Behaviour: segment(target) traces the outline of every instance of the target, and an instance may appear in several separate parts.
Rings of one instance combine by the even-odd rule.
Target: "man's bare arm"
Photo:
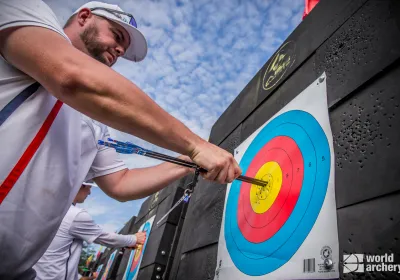
[[[222,183],[231,181],[239,175],[241,171],[233,157],[227,152],[205,141],[193,133],[182,123],[167,113],[134,84],[115,71],[90,57],[69,44],[60,34],[44,28],[29,26],[3,30],[0,34],[0,52],[10,63],[36,80],[58,99],[86,115],[103,123],[117,129],[139,137],[159,146],[190,156],[195,162],[210,171],[205,175],[205,179],[216,180]]]
[[[191,169],[170,163],[162,163],[162,164],[152,167],[134,169],[130,170],[126,169],[110,174],[95,178],[94,180],[105,193],[111,197],[121,202],[143,198],[152,194],[162,189],[171,183],[191,173]]]
[[[65,39],[55,32],[41,27],[22,27],[9,32],[5,31],[1,38],[1,52],[10,63],[36,80],[58,99],[88,116],[117,129],[137,136],[163,147],[188,155],[194,147],[193,143],[201,140],[180,122],[167,113],[131,82],[115,71],[88,56],[71,45]],[[159,137],[169,135],[163,139]]]

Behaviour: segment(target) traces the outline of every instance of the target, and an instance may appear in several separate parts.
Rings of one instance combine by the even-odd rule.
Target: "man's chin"
[[[96,56],[94,56],[92,55],[93,58],[103,64],[110,67],[108,60],[104,57],[100,55]]]

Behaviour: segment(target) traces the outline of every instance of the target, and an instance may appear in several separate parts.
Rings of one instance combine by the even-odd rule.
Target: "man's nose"
[[[117,56],[120,57],[124,55],[125,53],[125,49],[120,45],[119,44],[116,48]]]

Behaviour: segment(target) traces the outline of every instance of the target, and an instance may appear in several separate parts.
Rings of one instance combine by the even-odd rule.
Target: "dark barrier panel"
[[[369,254],[377,254],[394,253],[394,260],[398,265],[400,257],[400,244],[399,240],[400,224],[400,213],[398,205],[400,200],[400,192],[392,194],[344,208],[338,210],[339,235],[341,251],[344,253],[352,253],[357,252]],[[364,278],[358,279],[400,279],[399,274],[383,272],[381,273],[378,272],[374,273],[366,273]],[[343,279],[355,279],[353,274],[344,274]]]
[[[165,266],[158,264],[155,263],[140,270],[137,279],[148,280],[158,280],[162,279],[162,271],[166,270],[165,269]]]
[[[156,262],[165,265],[168,259],[168,256],[170,252],[171,247],[171,243],[177,226],[167,223],[165,223],[159,227],[153,226],[145,252],[143,256],[141,264],[141,268],[145,267]]]
[[[151,233],[148,237],[148,242],[142,260],[138,276],[138,280],[143,279],[151,279],[149,278],[142,278],[151,275],[161,277],[166,271],[166,266],[171,267],[172,263],[168,262],[173,259],[173,254],[176,247],[172,246],[178,242],[181,226],[178,227],[184,206],[184,203],[177,207],[157,226],[157,223],[172,207],[182,196],[186,182],[186,177],[171,184],[157,193],[154,194],[144,201],[137,217],[134,223],[130,228],[129,232],[133,233],[137,232],[141,225],[146,222],[149,218],[155,216]],[[121,258],[119,267],[115,272],[116,279],[122,279],[123,275],[128,264],[129,256],[132,250],[126,250]]]
[[[213,280],[215,272],[215,266],[217,259],[217,244],[216,244],[201,248],[195,251],[190,252],[183,254],[180,263],[177,279],[203,280],[207,279]]]
[[[133,226],[135,223],[137,217],[135,216],[133,216],[125,225],[121,231],[118,233],[123,234],[130,234],[132,233],[131,230]]]
[[[112,280],[116,278],[121,261],[124,253],[124,251],[123,249],[119,249],[116,254],[114,258],[114,260],[110,267],[110,268],[109,272],[107,276],[107,279],[112,279]],[[115,250],[111,251],[114,252],[114,251]]]
[[[131,250],[124,250],[124,252],[121,258],[121,260],[118,269],[116,273],[115,279],[118,280],[122,280],[125,272],[126,267],[128,263]]]
[[[121,264],[122,257],[124,253],[124,249],[119,249],[116,255],[115,259],[110,268],[107,279],[116,279],[118,274],[120,264]],[[104,268],[105,267],[109,258],[110,254],[116,249],[108,248],[102,253],[101,253],[99,257],[96,261],[93,266],[93,271],[96,271],[98,266],[102,264]],[[134,224],[136,217],[137,216],[133,216],[124,226],[119,232],[119,234],[128,234],[132,233],[130,231]],[[103,269],[101,273],[103,273],[105,269]]]
[[[341,256],[346,253],[383,254],[395,253],[395,263],[400,264],[399,230],[400,212],[398,205],[400,196],[400,150],[398,146],[400,140],[400,1],[392,0],[347,1],[343,0],[325,0],[320,2],[288,38],[243,90],[213,126],[210,141],[219,145],[232,153],[236,147],[324,72],[327,76],[328,102],[335,155],[335,182]],[[186,216],[179,220],[183,225],[169,277],[164,279],[213,279],[216,267],[217,245],[220,231],[226,186],[200,180],[189,205]],[[340,273],[342,279],[400,279],[396,272],[356,274],[345,274]],[[276,55],[286,53],[286,68],[277,76],[271,75],[270,66]]]
[[[157,204],[159,197],[159,192],[157,192],[149,197],[143,202],[140,210],[137,216],[136,221],[138,221],[140,220],[146,215],[155,207],[157,206]]]
[[[107,263],[108,260],[110,255],[111,254],[110,249],[107,248],[102,254],[100,258],[99,265],[103,265],[103,266],[98,276],[98,279],[102,279],[101,278],[105,270]],[[96,269],[97,271],[97,266]]]

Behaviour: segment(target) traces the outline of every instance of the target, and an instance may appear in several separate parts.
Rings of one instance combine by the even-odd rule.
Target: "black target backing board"
[[[158,264],[152,264],[140,270],[138,274],[137,280],[158,280],[163,279],[162,276],[162,274],[165,268],[165,266]]]
[[[327,75],[327,81],[328,103],[330,107],[355,90],[395,61],[400,58],[400,27],[399,23],[400,13],[400,4],[394,0],[382,0],[376,1],[372,0],[367,2],[332,35],[316,52],[316,71],[318,76],[325,71]]]
[[[153,209],[158,205],[159,201],[159,192],[156,192],[150,196],[143,202],[139,212],[136,219],[139,220],[140,220],[146,215]]]
[[[111,250],[110,248],[106,248],[104,251],[104,252],[101,259],[100,264],[103,264],[104,266],[106,265],[110,255],[111,255]]]
[[[101,261],[103,254],[103,252],[101,252],[98,258],[97,257],[93,267],[94,267],[96,270]]]
[[[132,216],[131,219],[128,220],[123,227],[119,232],[119,234],[129,234],[131,233],[131,229],[133,226],[135,222],[136,218],[136,216]]]
[[[286,71],[281,72],[277,80],[271,88],[265,89],[265,84],[268,79],[268,68],[273,61],[276,55],[280,52],[280,48],[276,51],[244,89],[242,91],[217,121],[212,128],[210,136],[210,142],[220,144],[244,119],[248,117],[255,108],[272,94],[292,73],[312,55],[315,50],[329,38],[352,14],[356,12],[365,4],[366,0],[326,0],[320,2],[314,9],[299,25],[285,41],[281,47],[290,41],[295,43],[294,50],[291,52],[292,62]]]
[[[269,119],[286,105],[317,78],[316,72],[314,71],[315,63],[315,57],[311,56],[300,68],[298,72],[297,70],[287,81],[283,83],[275,93],[271,95],[267,102],[265,102],[258,107],[247,119],[243,121],[241,133],[242,139],[246,139],[256,130]]]
[[[338,210],[338,220],[341,260],[343,255],[352,253],[374,255],[381,255],[394,253],[394,263],[400,263],[400,212],[399,210],[400,192],[396,192],[385,196],[347,207]],[[365,273],[356,273],[342,274],[342,279],[400,279],[400,274],[391,272],[367,272]]]
[[[131,251],[132,250],[126,249],[121,259],[115,279],[118,280],[122,280],[122,279],[124,276],[125,271],[128,263]]]
[[[141,268],[145,267],[156,262],[163,265],[166,265],[171,248],[171,244],[176,230],[176,225],[168,224],[170,223],[165,223],[159,227],[156,227],[155,222],[154,222],[144,254],[141,263]],[[163,251],[166,254],[162,254]]]
[[[212,245],[208,246],[183,254],[180,261],[179,268],[177,274],[175,278],[170,278],[170,280],[186,280],[188,279],[193,280],[197,280],[214,279],[216,265],[217,259],[217,253],[218,247],[216,243]]]
[[[108,248],[106,248],[104,252],[102,254],[100,258],[99,265],[103,265],[103,266],[100,272],[99,271],[99,275],[98,278],[101,279],[103,273],[104,273],[107,262],[110,255],[110,249]],[[96,268],[97,270],[97,267]]]
[[[185,220],[184,229],[186,233],[183,241],[181,237],[180,242],[184,242],[182,252],[186,252],[194,249],[218,242],[219,235],[223,213],[226,189],[226,185],[217,184],[209,181],[202,180],[197,187],[209,191],[200,197],[194,197],[191,201],[189,205]]]
[[[149,211],[150,202],[152,197],[151,196],[147,198],[142,204],[137,216],[137,221],[141,220]]]
[[[372,198],[400,190],[400,166],[398,162],[400,155],[400,150],[397,146],[400,142],[400,135],[399,131],[400,125],[400,63],[396,63],[393,68],[383,73],[366,87],[361,88],[348,99],[342,101],[331,113],[331,125],[333,133],[336,167],[336,201],[339,208]]]
[[[124,251],[123,249],[115,249],[118,250],[114,258],[114,260],[111,265],[109,271],[107,278],[108,279],[115,279],[117,276],[120,264],[123,257]]]
[[[183,211],[182,209],[182,214],[178,223],[177,228],[176,235],[174,238],[174,243],[171,249],[171,258],[168,259],[173,263],[167,263],[166,272],[167,277],[169,277],[165,279],[175,279],[177,274],[181,257],[182,250],[185,239],[186,234],[187,232],[185,229],[185,221],[186,213],[184,209],[188,209],[188,204],[185,204]]]

